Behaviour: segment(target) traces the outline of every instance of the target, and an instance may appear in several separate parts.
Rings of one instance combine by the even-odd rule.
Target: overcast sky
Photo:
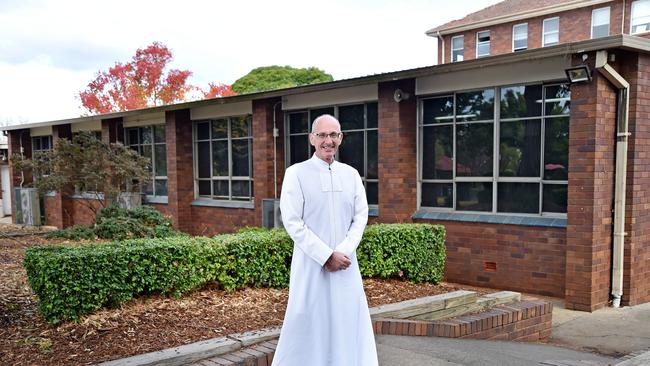
[[[99,70],[106,70],[116,62],[128,62],[137,48],[143,48],[158,40],[172,50],[174,57],[171,67],[193,71],[190,83],[204,87],[210,82],[230,84],[257,66],[288,65],[295,67],[315,66],[333,75],[336,80],[435,64],[436,54],[435,38],[426,36],[424,31],[495,3],[501,0],[356,0],[312,1],[308,0],[168,1],[113,0],[109,1],[83,0],[0,0],[0,124],[14,124],[77,117],[83,112],[78,96]]]

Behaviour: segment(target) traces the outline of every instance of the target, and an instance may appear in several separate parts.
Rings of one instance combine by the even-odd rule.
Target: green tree
[[[321,70],[315,67],[303,68],[295,68],[288,66],[264,66],[255,69],[233,83],[232,90],[238,94],[252,93],[278,89],[288,88],[305,85],[333,81],[333,77]]]

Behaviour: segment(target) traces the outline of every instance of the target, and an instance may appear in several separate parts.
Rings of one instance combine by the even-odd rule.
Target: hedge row
[[[39,297],[39,310],[46,319],[55,324],[65,320],[75,319],[105,306],[113,306],[137,296],[152,294],[171,294],[178,296],[209,283],[217,283],[228,291],[248,286],[281,288],[288,286],[292,247],[291,238],[282,230],[246,230],[236,234],[220,235],[212,238],[180,236],[161,239],[140,239],[100,244],[92,244],[74,247],[55,245],[31,248],[26,251],[24,262],[31,287]],[[445,255],[443,227],[424,224],[380,224],[368,226],[357,252],[358,261],[364,277],[400,277],[417,282],[427,281],[436,283],[442,279]]]

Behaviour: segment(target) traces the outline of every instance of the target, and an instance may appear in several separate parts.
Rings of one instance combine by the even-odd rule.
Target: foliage
[[[303,68],[295,68],[288,66],[266,66],[254,69],[246,75],[234,82],[231,88],[238,94],[244,94],[294,87],[304,85],[327,82],[332,81],[334,77],[315,67]]]
[[[90,132],[83,131],[73,135],[72,139],[60,138],[52,150],[42,152],[30,159],[25,159],[20,155],[12,155],[12,163],[17,170],[32,171],[34,176],[33,185],[42,194],[52,191],[60,192],[64,197],[70,197],[79,192],[91,193],[95,195],[101,207],[105,207],[107,203],[114,203],[121,191],[139,192],[139,185],[129,183],[135,180],[143,184],[151,179],[149,166],[150,159],[143,157],[133,150],[119,143],[106,143],[98,139]],[[86,200],[79,200],[96,214],[97,208],[93,203]]]
[[[39,310],[48,321],[56,323],[90,313],[104,306],[116,305],[137,296],[158,293],[178,296],[208,283],[218,283],[226,290],[233,290],[248,286],[281,288],[289,285],[289,271],[293,246],[290,238],[284,230],[248,230],[235,234],[219,235],[212,238],[174,236],[164,239],[139,239],[120,241],[102,245],[93,244],[77,247],[53,246],[34,247],[27,250],[24,263],[31,287],[39,297]],[[409,280],[437,282],[441,279],[444,265],[444,227],[423,224],[381,225],[369,226],[357,251],[361,271],[364,276],[385,277],[401,277]]]
[[[237,95],[237,93],[235,93],[230,85],[221,84],[213,83],[209,83],[209,88],[207,91],[203,91],[203,95],[204,99],[214,98],[221,97],[225,97]]]
[[[95,232],[93,228],[85,225],[76,225],[63,229],[49,232],[45,234],[45,238],[49,239],[53,239],[57,238],[62,239],[66,239],[78,241],[79,240],[92,240],[96,238]]]
[[[107,71],[99,72],[94,80],[90,82],[85,90],[79,93],[82,104],[89,112],[95,114],[137,109],[180,101],[184,100],[185,95],[192,87],[186,83],[191,72],[187,70],[170,69],[166,71],[168,65],[172,59],[172,52],[166,46],[159,42],[155,42],[144,49],[138,49],[130,62],[124,63],[118,62]]]

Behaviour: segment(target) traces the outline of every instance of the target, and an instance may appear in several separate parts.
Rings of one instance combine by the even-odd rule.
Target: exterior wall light
[[[581,65],[565,69],[565,72],[570,83],[590,82],[592,80],[591,76],[591,72],[589,68],[586,64]]]

